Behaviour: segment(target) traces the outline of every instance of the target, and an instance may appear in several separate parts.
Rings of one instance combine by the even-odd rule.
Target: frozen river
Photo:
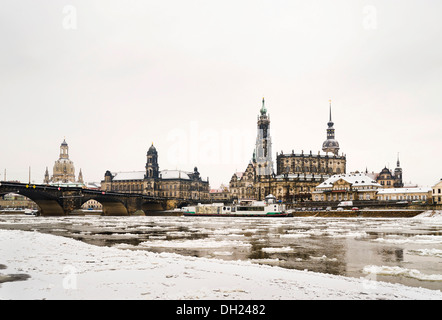
[[[230,260],[247,260],[259,264],[264,264],[293,269],[303,270],[390,282],[431,289],[442,290],[442,220],[429,218],[370,219],[358,218],[219,218],[164,216],[105,217],[95,216],[51,217],[36,217],[21,215],[0,215],[0,229],[33,230],[72,238],[96,245],[111,246],[119,248],[157,252],[171,252],[183,255]]]

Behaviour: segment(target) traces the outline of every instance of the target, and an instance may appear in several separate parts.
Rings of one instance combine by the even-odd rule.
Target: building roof
[[[111,180],[115,181],[132,180],[143,180],[145,175],[145,171],[132,171],[130,172],[112,172],[113,179]]]
[[[137,180],[144,180],[145,176],[145,171],[132,171],[130,172],[114,172],[112,173],[113,177],[113,181]],[[160,179],[166,180],[169,179],[178,179],[191,180],[190,176],[191,172],[189,172],[178,170],[162,170],[159,174]]]
[[[191,180],[190,176],[188,175],[192,174],[191,172],[187,172],[179,170],[163,170],[161,171],[160,172],[160,178],[165,180],[170,179],[178,179]]]
[[[357,187],[358,186],[374,186],[379,188],[382,186],[381,185],[371,178],[361,173],[356,173],[352,174],[337,174],[332,176],[328,179],[316,187],[319,188],[328,188],[332,186],[335,182],[341,179],[345,180],[346,181],[353,186]]]

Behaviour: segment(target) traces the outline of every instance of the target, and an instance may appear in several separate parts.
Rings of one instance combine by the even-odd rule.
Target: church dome
[[[322,150],[325,152],[329,152],[333,153],[337,155],[340,148],[339,145],[338,141],[334,139],[328,139],[323,143],[322,148]]]
[[[333,139],[328,139],[325,141],[324,142],[322,146],[323,150],[325,148],[338,148],[339,150],[339,144],[337,140]]]
[[[157,152],[157,151],[153,144],[153,142],[147,153],[148,155],[153,154],[155,154],[156,156]]]

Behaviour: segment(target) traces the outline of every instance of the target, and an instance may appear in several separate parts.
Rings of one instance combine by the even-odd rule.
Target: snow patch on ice
[[[423,256],[432,256],[442,258],[442,250],[432,248],[434,249],[424,249],[410,250],[408,251],[411,255],[412,254]]]
[[[367,274],[387,275],[394,276],[403,276],[413,278],[420,280],[429,281],[442,281],[442,275],[438,274],[429,275],[423,274],[419,271],[415,269],[409,269],[396,266],[379,266],[372,265],[364,267],[363,272]]]
[[[138,245],[145,247],[150,247],[173,248],[202,248],[206,249],[210,248],[233,247],[249,247],[252,245],[241,241],[229,240],[217,240],[200,239],[196,240],[167,240],[163,241],[159,240],[155,241],[148,241],[142,242]]]
[[[392,235],[394,236],[388,236],[385,238],[378,238],[373,240],[373,241],[382,243],[399,244],[411,243],[416,244],[442,244],[442,236],[422,235],[418,235],[406,238],[396,236]]]
[[[260,249],[264,252],[269,253],[289,253],[294,251],[294,249],[290,247],[267,247]]]

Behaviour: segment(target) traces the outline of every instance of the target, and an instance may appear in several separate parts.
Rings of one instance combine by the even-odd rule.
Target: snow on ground
[[[218,300],[231,299],[406,299],[442,299],[442,293],[438,291],[373,281],[368,278],[360,279],[260,265],[242,261],[225,261],[214,259],[187,257],[169,253],[154,253],[142,250],[125,250],[113,247],[102,247],[90,245],[73,239],[35,232],[11,230],[0,230],[0,299],[188,299],[214,299]],[[7,277],[22,280],[4,282]],[[378,270],[366,270],[372,272]]]
[[[437,220],[442,220],[442,210],[427,210],[418,215],[412,218],[414,219],[427,218],[431,218]]]

